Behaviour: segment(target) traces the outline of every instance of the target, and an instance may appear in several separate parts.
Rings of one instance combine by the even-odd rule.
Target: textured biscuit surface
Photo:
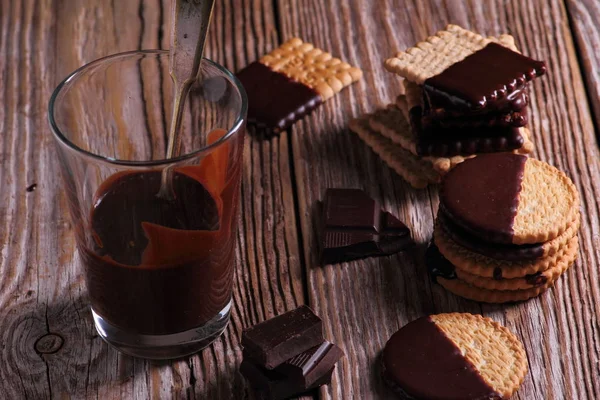
[[[560,170],[544,162],[531,158],[526,161],[522,182],[517,211],[513,224],[513,243],[518,244],[540,243],[551,240],[562,234],[577,217],[579,210],[579,194],[573,182]]]
[[[501,44],[507,47],[507,43],[512,40],[506,34],[498,38],[494,37],[485,38],[480,35],[462,28],[456,25],[448,25],[445,30],[440,31],[417,45],[386,60],[384,65],[386,69],[418,84],[423,84],[425,80],[439,74],[452,65],[464,59],[470,55],[482,49],[488,44],[493,42]]]
[[[494,279],[471,274],[460,269],[456,268],[456,274],[459,279],[477,287],[493,290],[521,290],[530,289],[543,286],[548,282],[553,282],[568,269],[576,259],[579,249],[577,235],[557,254],[557,256],[554,263],[550,264],[549,268],[540,272],[520,278],[506,279]]]
[[[323,102],[332,97],[344,88],[357,81],[362,77],[362,70],[338,59],[309,43],[304,42],[298,38],[293,38],[260,59],[261,63],[266,65],[273,70],[284,74],[289,77],[310,87],[320,94]]]
[[[536,260],[528,261],[514,262],[494,259],[471,251],[464,248],[453,241],[439,224],[437,224],[434,231],[434,241],[442,255],[457,268],[472,275],[488,278],[501,278],[508,279],[519,278],[545,271],[555,265],[562,253],[558,252]],[[565,245],[565,254],[577,253],[578,247],[577,236],[572,236]]]
[[[554,286],[555,281],[548,282],[544,285],[530,289],[518,290],[490,290],[477,287],[459,279],[449,279],[438,277],[437,282],[448,291],[460,297],[479,302],[488,303],[505,303],[525,301],[538,296],[550,288]],[[567,269],[571,267],[569,265]]]
[[[498,393],[504,398],[510,398],[522,383],[527,373],[528,368],[527,357],[522,343],[515,335],[506,328],[491,319],[482,316],[465,313],[448,313],[429,316],[436,325],[460,350],[463,355],[478,371],[486,382]]]
[[[369,114],[364,117],[350,121],[349,128],[353,131],[389,166],[415,188],[424,188],[431,183],[438,183],[441,179],[440,174],[433,169],[430,163],[422,160],[384,136],[375,131],[370,127],[369,120]]]

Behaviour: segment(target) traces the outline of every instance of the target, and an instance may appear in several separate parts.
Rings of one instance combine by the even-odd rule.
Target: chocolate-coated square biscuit
[[[249,102],[248,115],[248,123],[269,134],[278,133],[286,129],[347,86],[362,78],[362,71],[358,68],[354,67],[298,38],[293,38],[260,59],[238,72],[237,76],[245,87]]]

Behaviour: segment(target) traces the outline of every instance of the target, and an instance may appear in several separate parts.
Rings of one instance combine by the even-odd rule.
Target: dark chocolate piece
[[[425,256],[425,260],[428,271],[432,280],[437,283],[437,278],[440,277],[447,279],[457,279],[455,266],[441,254],[438,248],[432,240],[429,245]]]
[[[457,155],[468,155],[480,153],[502,152],[520,148],[525,143],[519,127],[490,127],[480,128],[476,127],[460,128],[444,128],[434,127],[425,131],[421,126],[421,107],[413,107],[409,112],[411,126],[417,137],[417,153],[421,156],[449,157]]]
[[[299,381],[306,387],[310,387],[318,380],[334,367],[338,360],[342,357],[344,353],[339,347],[332,343],[325,341],[320,345],[312,348],[288,360],[279,366],[276,371],[280,372],[294,381]]]
[[[493,399],[502,397],[490,385],[486,383],[475,367],[461,354],[461,350],[441,331],[429,317],[423,317],[404,326],[389,339],[383,351],[383,371],[385,380],[411,398],[420,399]]]
[[[454,168],[443,179],[440,194],[440,210],[453,222],[471,234],[479,236],[483,241],[502,244],[512,244],[514,219],[516,215],[524,170],[527,157],[510,153],[497,153],[479,156],[465,161]]]
[[[519,245],[509,244],[496,244],[487,242],[480,237],[472,234],[450,220],[443,212],[438,212],[438,221],[440,225],[452,240],[462,247],[473,252],[484,255],[488,257],[500,260],[519,262],[522,261],[530,261],[538,259],[544,256],[544,252],[543,243]]]
[[[534,60],[496,43],[490,43],[484,48],[472,54],[461,61],[452,65],[441,73],[424,81],[424,90],[431,101],[433,108],[447,108],[457,110],[465,110],[485,108],[498,102],[502,99],[508,97],[515,91],[524,87],[527,82],[545,73],[546,67],[544,62]]]
[[[405,225],[389,212],[382,212],[378,204],[363,191],[356,189],[328,189],[323,204],[323,230],[321,238],[321,259],[324,264],[338,263],[373,256],[380,256],[393,254],[405,249],[411,244],[410,231]]]
[[[317,387],[330,383],[334,367],[325,372],[309,386],[305,386],[303,382],[287,376],[275,370],[268,370],[260,366],[249,360],[244,359],[240,366],[240,372],[248,381],[251,386],[263,394],[263,398],[271,400],[280,400],[299,395]]]
[[[311,88],[299,82],[293,80],[281,73],[272,70],[267,66],[259,62],[254,62],[235,74],[245,88],[248,100],[248,122],[259,130],[271,134],[278,133],[286,129],[318,107],[323,102],[320,94]]]
[[[261,365],[268,369],[273,369],[289,359],[323,342],[322,321],[309,307],[303,305],[294,310],[285,313],[243,330],[241,343],[247,353]]]

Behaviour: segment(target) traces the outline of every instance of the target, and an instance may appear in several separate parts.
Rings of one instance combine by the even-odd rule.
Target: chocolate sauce
[[[440,277],[447,279],[457,279],[456,273],[454,265],[441,254],[438,248],[433,241],[431,241],[426,252],[425,258],[425,262],[432,281],[437,282],[437,278]]]
[[[545,73],[546,67],[544,62],[534,60],[495,43],[490,43],[484,48],[470,55],[463,60],[454,64],[439,74],[426,80],[424,84],[424,90],[429,98],[442,108],[460,109],[479,109],[493,105],[503,98],[510,97],[513,92],[524,87],[527,82]]]
[[[311,88],[299,82],[293,80],[281,73],[274,71],[267,66],[259,62],[253,62],[240,71],[236,75],[243,85],[246,91],[248,99],[248,119],[249,123],[268,133],[277,133],[284,130],[319,106],[323,102],[320,94]]]
[[[450,171],[443,180],[440,195],[440,208],[450,220],[472,234],[480,237],[484,241],[503,244],[512,244],[513,232],[513,225],[519,202],[519,195],[527,157],[510,153],[498,153],[479,156],[465,161]]]
[[[202,325],[224,308],[230,300],[233,269],[233,236],[228,222],[221,223],[230,218],[220,218],[217,203],[206,188],[199,182],[186,174],[175,172],[173,179],[175,198],[172,202],[157,197],[161,182],[161,171],[117,174],[104,183],[98,191],[90,218],[93,240],[82,241],[79,249],[83,260],[91,303],[94,311],[114,325],[132,332],[144,334],[167,334],[185,331]],[[224,199],[238,197],[223,195]],[[228,187],[224,191],[237,189]]]
[[[482,377],[473,365],[461,354],[461,350],[441,331],[429,317],[423,317],[404,326],[390,338],[383,351],[383,366],[386,379],[396,385],[411,398],[420,399],[496,399],[501,397]]]
[[[472,234],[453,222],[442,211],[438,215],[438,220],[444,230],[452,240],[462,247],[471,251],[494,259],[518,262],[523,261],[531,261],[543,257],[545,253],[543,243],[519,245],[509,244],[496,244],[487,242],[480,237]]]

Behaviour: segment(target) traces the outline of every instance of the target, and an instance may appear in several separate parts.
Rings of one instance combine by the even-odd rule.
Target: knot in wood
[[[34,347],[36,351],[41,354],[52,354],[57,352],[63,347],[64,339],[59,334],[49,333],[39,338],[35,343]]]

